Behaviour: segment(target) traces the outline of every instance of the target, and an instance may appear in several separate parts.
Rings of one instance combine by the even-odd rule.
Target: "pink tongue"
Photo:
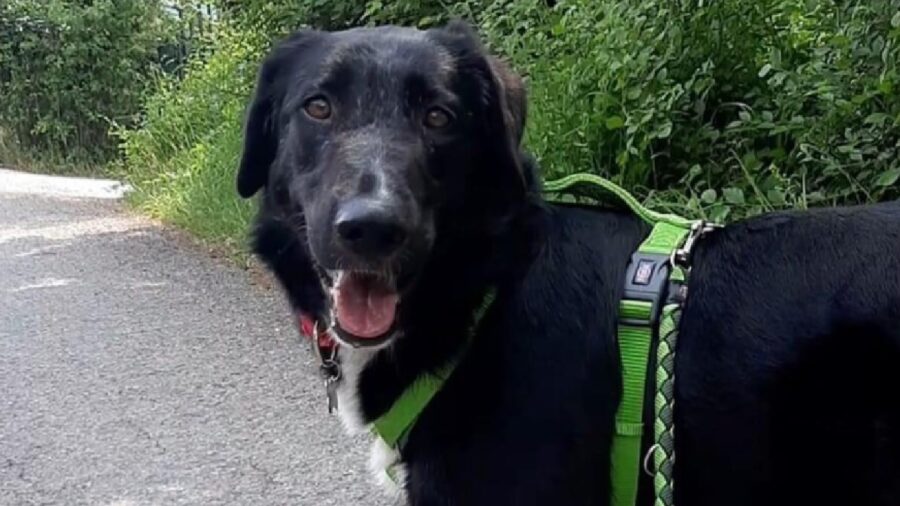
[[[336,288],[336,305],[337,319],[341,328],[356,337],[366,339],[379,337],[389,331],[394,321],[396,313],[396,308],[399,298],[397,294],[376,280],[358,275],[349,274],[342,276],[339,284]]]

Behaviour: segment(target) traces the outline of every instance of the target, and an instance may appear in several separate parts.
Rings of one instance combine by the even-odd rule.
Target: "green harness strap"
[[[601,177],[591,174],[577,173],[552,181],[544,182],[544,191],[549,194],[569,195],[596,205],[613,205],[619,208],[623,205],[636,214],[648,224],[667,223],[675,227],[689,230],[695,221],[671,214],[659,213],[648,209],[640,204],[638,200],[621,187]],[[661,243],[656,246],[665,246]]]
[[[490,288],[485,294],[482,303],[476,311],[473,324],[469,331],[466,345],[462,351],[437,371],[420,375],[400,396],[394,403],[389,410],[373,422],[372,432],[391,448],[399,452],[405,444],[405,440],[418,417],[452,374],[458,364],[478,326],[493,302],[496,294],[494,289]],[[395,461],[385,471],[390,479],[396,482],[394,471]]]
[[[657,356],[654,432],[655,437],[653,457],[655,468],[653,479],[655,498],[654,506],[674,506],[674,463],[675,457],[674,436],[674,410],[675,352],[682,307],[682,303],[671,303],[664,307],[660,323]]]
[[[626,288],[619,309],[618,341],[622,374],[622,396],[616,416],[616,427],[611,454],[612,506],[634,506],[637,501],[639,479],[642,466],[641,447],[645,427],[643,413],[648,365],[655,333],[668,339],[660,339],[658,358],[657,386],[666,385],[669,396],[662,396],[658,387],[654,405],[657,415],[664,412],[669,417],[667,423],[654,423],[656,432],[654,461],[658,470],[665,468],[671,472],[672,451],[666,452],[659,444],[660,434],[673,441],[671,417],[672,386],[674,375],[674,339],[677,335],[677,324],[673,323],[675,313],[680,310],[680,304],[674,303],[662,307],[669,282],[684,283],[685,271],[676,267],[673,271],[669,260],[684,243],[696,222],[675,215],[656,213],[642,206],[634,197],[612,182],[591,174],[577,174],[544,184],[547,192],[573,196],[578,200],[597,205],[625,206],[651,226],[651,232],[633,255],[626,273]],[[658,506],[671,504],[671,475],[658,472],[653,476]],[[668,491],[669,502],[659,503],[659,497],[662,491]],[[672,367],[667,371],[662,368],[663,356]]]
[[[647,371],[655,332],[659,332],[661,304],[631,297],[627,290],[620,304],[618,334],[623,383],[622,396],[616,418],[616,434],[613,441],[612,463],[613,506],[632,506],[636,504],[641,466],[641,445],[644,432],[644,411]],[[632,263],[641,261],[648,255],[663,255],[663,260],[652,268],[662,268],[667,272],[655,274],[667,281],[685,278],[680,268],[669,274],[666,260],[682,243],[689,233],[689,229],[677,228],[665,223],[656,223],[649,236],[633,257]],[[673,310],[679,304],[669,304],[666,309]],[[663,290],[669,287],[659,287]]]

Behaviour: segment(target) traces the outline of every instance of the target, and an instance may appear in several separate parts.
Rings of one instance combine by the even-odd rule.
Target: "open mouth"
[[[394,333],[400,297],[392,281],[388,277],[366,272],[340,271],[335,278],[332,290],[332,298],[335,320],[335,327],[339,338],[354,346],[376,346],[388,340]]]

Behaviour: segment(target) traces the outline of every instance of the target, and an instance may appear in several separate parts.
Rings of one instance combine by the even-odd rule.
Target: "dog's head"
[[[525,201],[526,185],[519,149],[525,117],[525,93],[521,82],[502,62],[488,55],[469,26],[458,22],[428,31],[396,27],[361,28],[338,32],[300,31],[277,46],[264,61],[246,122],[244,148],[237,179],[238,193],[248,198],[265,186],[265,210],[288,225],[320,278],[339,338],[354,345],[378,345],[393,337],[403,298],[420,277],[442,235],[484,237],[501,228]]]

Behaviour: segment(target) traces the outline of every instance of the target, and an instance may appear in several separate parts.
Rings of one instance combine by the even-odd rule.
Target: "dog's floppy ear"
[[[503,115],[504,127],[508,129],[514,142],[518,146],[522,138],[527,117],[527,93],[521,77],[515,73],[505,61],[493,55],[489,54],[483,46],[477,33],[469,23],[458,19],[453,19],[442,29],[448,33],[468,40],[470,44],[484,59],[489,70],[490,84],[494,89],[496,105]]]
[[[279,140],[278,114],[284,98],[287,81],[292,74],[292,63],[300,57],[302,52],[321,36],[321,32],[310,30],[303,30],[295,33],[275,47],[264,60],[258,75],[253,97],[248,108],[244,129],[243,150],[237,176],[237,191],[242,198],[249,198],[265,185],[268,179],[269,169],[276,157]]]
[[[495,215],[499,217],[501,225],[509,215],[514,213],[520,204],[524,201],[528,186],[524,172],[521,145],[527,114],[527,95],[521,78],[511,70],[507,64],[498,58],[491,55],[485,55],[490,71],[492,93],[493,97],[489,98],[489,113],[492,117],[489,130],[497,133],[493,152],[494,164],[499,170],[499,191],[493,200],[495,207]]]
[[[487,52],[474,29],[465,21],[453,20],[441,29],[451,37],[451,46],[456,46],[458,71],[462,73],[470,73],[481,78],[482,98],[486,110],[485,127],[489,143],[488,162],[491,166],[490,174],[481,174],[483,183],[480,190],[487,192],[492,214],[499,218],[501,225],[525,199],[527,188],[523,167],[521,144],[527,116],[527,94],[521,78],[513,72],[505,62]]]
[[[499,58],[489,55],[487,59],[491,69],[495,83],[499,90],[500,101],[506,102],[499,105],[504,115],[505,127],[511,132],[511,137],[517,148],[521,142],[527,117],[527,94],[522,79],[511,69],[507,63]]]

